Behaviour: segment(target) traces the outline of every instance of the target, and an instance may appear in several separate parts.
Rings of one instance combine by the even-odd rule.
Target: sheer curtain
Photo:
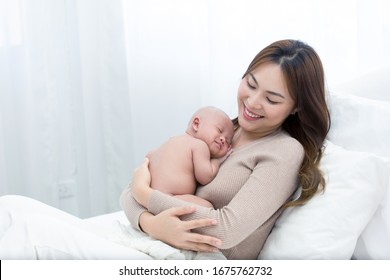
[[[16,194],[27,195],[82,217],[104,213],[118,208],[118,194],[131,176],[131,153],[132,147],[129,92],[128,88],[122,5],[122,1],[102,1],[86,0],[80,1],[38,0],[30,1],[0,0],[0,155],[0,194]]]
[[[174,134],[182,133],[193,110],[202,105],[215,105],[225,110],[233,117],[236,112],[236,90],[242,74],[253,56],[265,45],[282,38],[294,38],[306,41],[316,49],[322,58],[327,76],[327,84],[332,88],[345,81],[390,63],[390,26],[388,18],[390,6],[387,0],[349,0],[343,1],[277,0],[273,1],[259,0],[121,0],[0,0],[0,194],[21,194],[33,197],[81,217],[85,217],[118,210],[118,195],[130,179],[133,168],[140,162],[146,152]]]

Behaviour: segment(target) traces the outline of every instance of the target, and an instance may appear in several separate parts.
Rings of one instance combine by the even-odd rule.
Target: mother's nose
[[[259,94],[255,94],[249,97],[248,96],[247,102],[248,106],[253,109],[261,109],[262,107],[261,99],[261,95]]]

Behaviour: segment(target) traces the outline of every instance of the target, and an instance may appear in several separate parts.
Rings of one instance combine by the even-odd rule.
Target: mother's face
[[[286,118],[292,113],[294,113],[295,103],[287,89],[287,85],[279,65],[271,63],[267,63],[259,66],[243,78],[238,89],[238,120],[242,130],[253,135],[255,137],[260,137],[271,133],[280,127]]]

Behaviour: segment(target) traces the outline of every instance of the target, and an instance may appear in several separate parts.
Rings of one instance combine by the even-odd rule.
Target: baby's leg
[[[186,195],[176,195],[174,196],[185,201],[189,202],[202,206],[209,208],[214,208],[212,204],[208,201],[204,199],[194,195],[188,194],[184,194]]]

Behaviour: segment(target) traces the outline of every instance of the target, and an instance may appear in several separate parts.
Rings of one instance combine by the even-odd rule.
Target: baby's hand
[[[232,147],[230,146],[226,154],[224,154],[226,155],[222,157],[218,160],[220,160],[220,164],[222,164],[230,155],[233,151]]]
[[[153,148],[155,149],[150,150],[146,155],[145,157],[150,159],[151,155],[157,150],[157,148]]]

